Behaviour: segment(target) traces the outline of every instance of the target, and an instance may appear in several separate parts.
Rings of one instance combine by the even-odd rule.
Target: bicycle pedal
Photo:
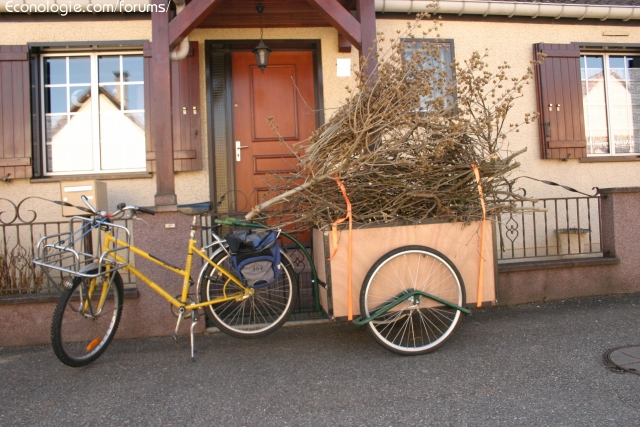
[[[171,335],[171,336],[176,343],[178,341],[178,337],[177,333],[173,332]]]

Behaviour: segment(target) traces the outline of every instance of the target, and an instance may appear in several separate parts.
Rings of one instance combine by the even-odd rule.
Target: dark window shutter
[[[200,130],[201,126],[200,122],[199,69],[199,54],[197,42],[190,42],[190,50],[188,55],[185,59],[172,63],[172,99],[174,166],[174,171],[193,171],[202,169],[201,141]]]
[[[31,158],[31,113],[30,90],[29,55],[27,46],[6,46],[0,46],[0,179],[10,173],[10,178],[28,178],[32,177]]]
[[[173,145],[174,171],[193,171],[202,169],[200,106],[199,81],[199,54],[197,42],[190,42],[190,48],[189,55],[183,60],[171,63],[172,83],[172,113]],[[155,154],[153,144],[148,135],[149,124],[147,127],[147,171],[155,171]],[[151,89],[148,83],[150,79],[145,74],[145,84],[147,88],[147,97]],[[151,61],[150,44],[148,46],[149,55],[145,54],[145,61]],[[147,113],[147,120],[152,119]],[[147,44],[144,51],[147,52]],[[146,66],[145,71],[150,68]]]
[[[541,43],[534,45],[534,54],[542,53],[546,55],[544,62],[536,67],[536,75],[540,116],[539,122],[542,158],[550,158],[561,159],[586,157],[586,142],[580,69],[580,51],[578,45],[568,44],[545,44]]]

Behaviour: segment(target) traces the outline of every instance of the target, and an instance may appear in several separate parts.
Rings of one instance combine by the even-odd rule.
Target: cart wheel
[[[420,291],[464,307],[466,302],[464,285],[458,270],[448,258],[436,250],[422,246],[405,246],[394,250],[381,257],[370,269],[363,283],[360,298],[361,315],[363,319],[370,318],[377,308],[388,304],[412,291]],[[414,295],[367,323],[367,328],[375,340],[386,349],[401,355],[416,355],[428,353],[437,349],[451,337],[460,323],[462,312],[444,305],[422,295]]]

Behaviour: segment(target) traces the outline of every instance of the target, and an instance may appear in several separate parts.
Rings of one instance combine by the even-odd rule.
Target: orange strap
[[[478,278],[477,301],[477,306],[479,309],[482,305],[483,286],[484,268],[484,258],[485,234],[486,212],[486,207],[484,199],[483,191],[481,183],[480,174],[477,165],[471,163],[471,167],[473,168],[475,176],[478,186],[478,191],[480,196],[480,200],[483,213],[483,217],[481,227],[480,253],[479,274]]]
[[[348,228],[348,248],[347,291],[347,316],[349,321],[353,320],[352,271],[352,208],[351,203],[347,195],[345,186],[338,178],[336,181],[341,190],[347,206],[347,216],[343,218],[339,219],[332,223],[333,247],[333,252],[329,260],[333,259],[338,250],[338,232],[337,225],[348,219],[349,223]]]

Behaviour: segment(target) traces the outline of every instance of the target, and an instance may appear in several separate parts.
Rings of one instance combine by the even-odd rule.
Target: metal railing
[[[568,198],[554,198],[540,199],[534,202],[520,201],[519,203],[524,212],[518,213],[504,214],[498,218],[496,229],[497,249],[497,257],[499,262],[548,259],[557,259],[602,256],[601,233],[601,206],[599,197],[572,197]]]
[[[5,208],[0,212],[0,296],[52,293],[60,292],[59,285],[63,278],[63,273],[59,271],[50,271],[50,281],[41,269],[33,264],[37,242],[43,236],[68,232],[70,224],[69,220],[38,222],[36,210],[28,209],[28,213],[20,212],[20,208],[26,200],[40,198],[29,197],[16,204],[6,199],[2,199],[5,203],[13,206],[14,212]],[[133,278],[128,271],[120,271],[126,288],[133,286]],[[123,225],[131,229],[131,220],[118,220],[116,224]],[[99,248],[94,248],[95,253],[99,253]],[[100,240],[94,237],[94,243]],[[94,230],[95,234],[99,230]]]

